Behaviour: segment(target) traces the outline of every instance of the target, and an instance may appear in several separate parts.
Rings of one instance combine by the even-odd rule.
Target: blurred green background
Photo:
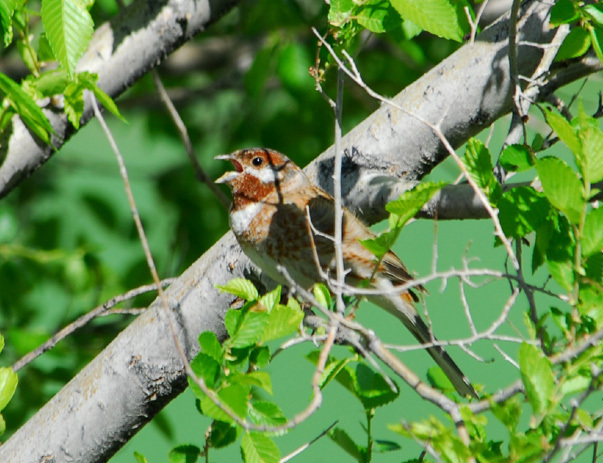
[[[11,364],[72,320],[118,294],[151,281],[113,154],[97,122],[93,120],[31,177],[0,202],[0,332],[7,338],[1,364]],[[215,155],[244,147],[267,146],[285,153],[302,166],[333,143],[333,113],[316,91],[307,69],[315,63],[316,41],[309,28],[326,26],[325,2],[260,0],[245,1],[206,33],[200,35],[158,70],[190,132],[199,160],[213,179],[227,167],[212,160]],[[128,125],[109,117],[110,126],[125,158],[137,203],[161,277],[177,276],[228,230],[227,214],[204,185],[197,183],[177,134],[155,94],[151,78],[146,76],[117,101]],[[97,319],[19,372],[19,386],[14,399],[3,412],[8,426],[6,439],[72,377],[132,320],[130,315],[113,315]],[[416,221],[406,227],[395,249],[410,270],[421,276],[431,272],[437,235],[437,269],[461,268],[464,260],[472,260],[472,266],[501,269],[505,264],[505,252],[493,246],[493,228],[489,221],[444,222]],[[410,41],[401,29],[377,36],[363,37],[356,60],[367,84],[385,95],[394,95],[459,46],[424,34]],[[134,462],[133,451],[140,451],[153,463],[167,460],[167,452],[175,445],[191,443],[201,446],[209,420],[197,413],[193,396],[188,390],[158,415],[110,461],[117,463]],[[362,407],[345,389],[334,383],[325,389],[324,405],[314,417],[277,441],[283,456],[312,439],[335,421],[362,443]],[[289,417],[303,409],[309,401],[312,364],[299,353],[313,349],[303,344],[278,357],[272,365],[275,399]],[[395,405],[377,410],[373,435],[400,443],[403,449],[375,458],[386,463],[419,457],[421,447],[387,430],[387,424],[420,419],[438,411],[420,400],[408,387],[400,384],[402,392]],[[459,295],[459,280],[450,280],[445,288],[438,282],[430,283],[426,302],[436,335],[444,340],[470,335]],[[485,362],[476,361],[456,347],[449,350],[472,381],[492,390],[517,377],[517,370],[502,358],[489,341],[472,346]],[[481,311],[472,314],[478,329],[487,327],[499,314],[511,290],[506,282],[494,282],[466,291],[469,304]],[[385,341],[400,344],[415,344],[411,336],[388,315],[367,305],[356,313],[359,321],[374,329]],[[350,129],[377,108],[378,104],[355,86],[345,86],[344,127]],[[294,460],[300,462],[342,461],[346,455],[325,436]],[[510,335],[525,335],[522,312],[528,304],[520,298],[504,330]],[[404,360],[423,375],[433,362],[423,352],[404,353]],[[114,2],[98,1],[92,9],[98,24],[115,14]],[[454,181],[459,169],[449,160],[437,168],[430,178]],[[508,119],[498,122],[489,145],[493,153],[499,153],[508,125]],[[210,461],[235,461],[240,458],[238,445],[215,453]],[[590,109],[596,106],[595,91],[602,83],[598,76],[582,92]],[[154,297],[144,295],[129,302],[122,307],[146,307]],[[334,74],[330,72],[323,87],[334,96]],[[518,345],[499,343],[508,354],[515,355]],[[541,271],[533,280],[543,282],[547,275]],[[336,347],[335,352],[345,356],[346,348]],[[580,84],[567,90],[569,96]]]

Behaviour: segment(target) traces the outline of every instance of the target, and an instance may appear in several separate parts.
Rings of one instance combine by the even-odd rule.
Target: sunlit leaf
[[[492,204],[496,204],[502,194],[502,188],[494,176],[493,171],[492,158],[490,153],[486,146],[478,139],[472,138],[468,141],[463,161],[471,177],[484,192]]]
[[[573,223],[579,222],[585,204],[583,187],[576,173],[566,164],[562,160],[552,157],[547,157],[537,160],[536,165],[537,171],[541,181],[544,193],[553,206],[564,212]]]
[[[14,11],[18,4],[17,0],[2,0],[0,3],[0,42],[4,48],[8,47],[12,41],[13,35],[12,22],[12,18]]]
[[[262,336],[264,342],[281,338],[294,333],[298,330],[304,317],[303,311],[287,306],[278,304],[270,313],[268,323]]]
[[[591,37],[588,31],[581,27],[574,27],[566,37],[561,45],[555,58],[556,61],[561,61],[579,57],[585,54],[591,46]]]
[[[391,5],[389,1],[382,1],[377,3],[370,3],[363,5],[356,14],[355,17],[359,24],[372,32],[379,33],[383,33],[403,23],[398,13]]]
[[[245,463],[277,463],[280,459],[280,451],[272,439],[266,435],[258,432],[250,432],[244,433],[241,442],[241,447]]]
[[[509,171],[521,172],[529,169],[534,166],[533,154],[530,151],[525,145],[515,144],[506,147],[502,153],[500,159],[500,163],[503,168]]]
[[[88,46],[93,33],[94,25],[91,17],[83,2],[76,0],[42,0],[41,14],[46,36],[57,59],[68,72],[73,76],[78,61]]]
[[[254,285],[248,280],[240,278],[231,279],[225,286],[217,285],[215,286],[223,292],[227,292],[234,295],[242,298],[248,301],[255,300],[258,298],[258,292]]]
[[[249,412],[250,417],[257,425],[278,426],[287,422],[286,418],[279,406],[272,402],[258,400],[253,402]]]
[[[9,367],[0,367],[0,411],[4,409],[7,405],[13,396],[17,386],[18,382],[18,377],[16,373]]]
[[[7,97],[12,106],[30,130],[46,143],[50,143],[50,134],[55,133],[47,118],[41,109],[31,97],[23,91],[19,85],[3,73],[0,73],[0,93]]]
[[[499,215],[499,219],[504,232],[508,237],[518,238],[522,237],[536,230],[541,223],[547,218],[551,210],[549,203],[543,195],[530,187],[525,187],[521,186],[512,189],[504,193],[503,197],[498,201]]]
[[[202,352],[215,360],[221,364],[223,356],[222,351],[222,347],[216,336],[213,332],[206,331],[199,335],[199,342]]]
[[[281,294],[281,287],[280,285],[273,290],[263,296],[259,300],[260,304],[261,304],[270,312],[274,307],[280,300]]]
[[[582,246],[582,255],[585,257],[589,257],[595,253],[600,252],[603,248],[603,207],[589,211],[586,216],[584,226],[581,244]]]
[[[425,182],[419,184],[412,189],[404,192],[399,199],[392,201],[386,205],[386,210],[392,214],[396,214],[396,223],[397,227],[402,227],[412,218],[417,214],[424,204],[428,202],[440,189],[446,185],[446,182]]]
[[[550,402],[555,384],[555,380],[550,360],[545,357],[541,350],[530,344],[524,343],[520,348],[518,357],[521,375],[528,399],[536,415],[542,414],[547,408]]]
[[[435,35],[445,38],[455,40],[460,42],[464,34],[460,24],[455,10],[451,3],[446,0],[392,0],[391,4],[398,12],[403,19],[408,19],[423,29]]]
[[[232,411],[236,415],[241,418],[246,417],[248,406],[248,396],[250,392],[250,387],[238,384],[234,384],[221,389],[218,393],[218,397],[221,403]],[[230,416],[213,402],[209,397],[206,396],[200,399],[200,404],[203,414],[211,418],[229,423],[235,422]]]

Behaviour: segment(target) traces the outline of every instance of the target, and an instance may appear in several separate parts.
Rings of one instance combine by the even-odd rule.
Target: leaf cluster
[[[77,0],[42,0],[40,12],[34,12],[28,9],[26,1],[10,0],[0,5],[0,43],[3,49],[9,47],[14,41],[23,61],[31,73],[20,85],[5,74],[0,73],[0,94],[4,99],[0,116],[0,133],[8,129],[12,116],[17,113],[29,130],[47,144],[51,144],[51,136],[55,131],[37,102],[44,100],[56,109],[63,109],[68,119],[77,130],[84,108],[84,90],[89,90],[110,112],[122,118],[113,100],[96,85],[97,76],[88,72],[76,73],[76,65],[90,42],[94,28],[93,22],[89,9],[94,2],[85,2]],[[33,41],[34,35],[30,29],[31,16],[41,16],[43,29],[39,34],[36,47]],[[45,70],[51,62],[58,62],[59,69]]]

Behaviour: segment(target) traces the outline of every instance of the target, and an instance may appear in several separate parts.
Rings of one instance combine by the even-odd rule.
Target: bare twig
[[[330,45],[318,32],[314,27],[312,30],[315,35],[327,49],[340,68],[358,85],[366,91],[370,96],[399,110],[421,122],[431,129],[438,138],[449,154],[456,162],[459,167],[474,190],[480,201],[491,218],[494,224],[497,237],[501,240],[515,268],[517,267],[518,263],[510,243],[506,237],[499,222],[497,213],[491,205],[488,199],[468,173],[466,168],[440,129],[430,122],[414,113],[408,111],[403,108],[390,99],[384,97],[371,89],[363,80],[351,56],[344,49],[343,53],[350,66],[350,70],[342,61]]]
[[[336,421],[310,441],[301,446],[297,449],[290,453],[280,459],[279,463],[285,463],[298,455],[304,451],[321,438],[328,434],[328,433],[333,427],[337,425],[338,421]]]
[[[186,153],[193,167],[197,180],[206,185],[226,210],[230,207],[230,201],[221,189],[217,186],[213,180],[205,171],[198,161],[195,151],[193,147],[186,127],[170,98],[162,82],[156,69],[152,69],[151,73],[156,87],[162,102],[163,102],[178,132],[180,138],[185,148]]]
[[[15,372],[22,368],[47,351],[51,349],[59,342],[97,317],[109,314],[118,313],[125,313],[125,311],[110,310],[115,305],[143,294],[157,289],[156,284],[150,284],[133,289],[121,295],[116,296],[85,314],[63,328],[36,349],[30,352],[14,363],[12,367]],[[175,279],[171,278],[162,280],[160,283],[162,287],[170,285]]]

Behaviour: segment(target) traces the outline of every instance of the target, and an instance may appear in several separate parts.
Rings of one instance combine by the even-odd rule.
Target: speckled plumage
[[[303,171],[284,155],[270,149],[254,148],[216,157],[233,163],[235,171],[224,174],[217,182],[229,184],[233,193],[233,205],[230,212],[230,225],[240,245],[249,258],[273,279],[284,285],[288,284],[277,270],[277,265],[283,266],[297,283],[307,288],[321,280],[316,264],[313,250],[314,246],[322,269],[335,275],[335,255],[333,241],[324,236],[334,236],[334,201],[332,197],[311,183]],[[375,257],[358,242],[375,236],[373,232],[344,207],[343,218],[343,249],[344,265],[347,271],[345,282],[353,286],[372,277],[375,265]],[[413,298],[409,292],[399,294],[392,294],[367,297],[373,302],[399,318],[417,339],[423,343],[431,342],[434,338],[412,304]],[[412,277],[398,257],[390,250],[381,262],[371,281],[371,286],[385,290],[409,281]],[[439,347],[429,347],[428,351],[448,376],[460,394],[478,397],[467,379],[445,351]],[[310,220],[312,225],[320,233],[313,233]],[[420,285],[416,290],[425,291]]]

